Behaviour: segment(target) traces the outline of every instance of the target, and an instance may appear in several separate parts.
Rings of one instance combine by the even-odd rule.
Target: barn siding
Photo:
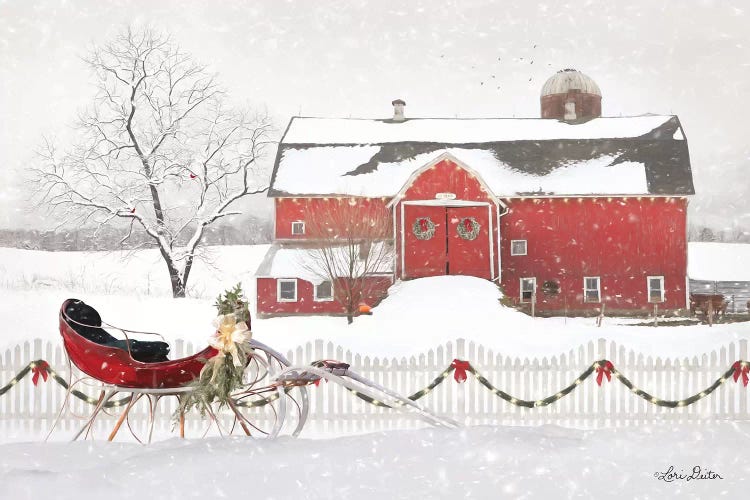
[[[314,286],[311,282],[297,278],[297,302],[278,302],[277,297],[277,278],[257,277],[257,311],[260,317],[277,314],[310,314],[314,313],[331,314],[341,314],[346,313],[343,305],[336,301],[314,301]],[[377,276],[371,278],[373,285],[373,294],[364,301],[369,304],[374,304],[383,298],[392,283],[392,277]],[[295,279],[293,277],[278,279]]]
[[[501,219],[502,248],[501,257],[503,267],[502,282],[506,295],[518,301],[521,277],[535,277],[537,281],[537,311],[594,311],[599,304],[583,303],[583,278],[599,276],[601,280],[601,296],[609,311],[626,310],[652,310],[653,305],[648,302],[646,276],[664,276],[665,302],[658,305],[661,310],[685,309],[686,244],[686,200],[673,198],[571,198],[566,200],[559,198],[533,198],[508,200],[510,212]],[[527,256],[510,256],[511,239],[527,239]],[[560,294],[546,297],[540,288],[547,279],[560,282]]]
[[[434,200],[438,193],[453,192],[459,200],[491,203],[493,260],[495,276],[499,270],[505,294],[518,302],[520,278],[533,276],[537,282],[537,311],[552,314],[564,313],[583,314],[596,311],[600,305],[583,302],[583,277],[600,276],[602,300],[609,312],[650,311],[654,309],[647,296],[647,276],[664,276],[665,301],[659,304],[660,311],[685,309],[687,254],[686,229],[687,199],[676,197],[626,197],[512,198],[505,200],[509,211],[498,220],[495,202],[482,183],[470,170],[449,159],[443,159],[420,172],[406,187],[392,213],[388,211],[387,198],[343,198],[355,210],[384,212],[395,225],[397,255],[396,276],[402,276],[402,229],[410,231],[412,221],[404,220],[405,229],[401,227],[402,201]],[[276,282],[258,278],[259,311],[281,314],[299,312],[337,313],[343,310],[335,303],[316,303],[312,301],[312,285],[300,279],[298,303],[276,303]],[[342,203],[342,198],[325,198],[276,198],[276,239],[307,239],[291,235],[291,221],[304,220],[330,203]],[[524,238],[528,244],[527,256],[510,256],[510,241]],[[554,296],[545,295],[540,288],[547,280],[559,282],[561,292]],[[744,289],[737,289],[736,297],[743,297]],[[408,245],[403,259],[410,259]],[[735,308],[739,312],[744,305],[736,303]]]
[[[310,235],[292,235],[291,231],[292,221],[308,221],[312,214],[325,214],[331,210],[340,210],[339,206],[343,205],[354,216],[367,217],[375,215],[386,217],[389,222],[391,218],[390,212],[386,205],[389,199],[385,198],[325,197],[321,198],[275,198],[275,240],[307,240]]]

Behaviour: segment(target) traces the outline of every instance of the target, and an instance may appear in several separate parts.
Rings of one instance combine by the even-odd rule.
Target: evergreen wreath
[[[459,235],[462,239],[470,241],[476,239],[479,233],[480,229],[480,225],[475,218],[471,217],[465,217],[460,220],[457,226],[457,231]]]
[[[219,314],[214,321],[215,333],[208,343],[218,351],[216,355],[206,360],[198,378],[188,385],[193,386],[193,391],[188,393],[181,399],[180,407],[175,413],[175,418],[195,407],[200,410],[201,416],[205,416],[206,406],[217,400],[220,408],[231,403],[231,394],[243,386],[244,371],[252,351],[249,341],[252,334],[249,328],[250,324],[249,305],[239,282],[234,288],[226,290],[224,294],[219,295],[214,305]]]
[[[417,239],[422,240],[427,240],[431,239],[434,235],[435,231],[435,225],[429,217],[418,217],[415,221],[412,228],[413,232]]]

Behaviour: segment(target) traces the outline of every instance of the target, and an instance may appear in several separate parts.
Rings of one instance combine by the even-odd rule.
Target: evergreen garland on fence
[[[556,402],[572,392],[593,373],[597,374],[596,382],[600,387],[605,377],[609,382],[613,376],[637,396],[654,405],[670,408],[686,407],[709,395],[730,379],[747,386],[750,379],[750,362],[741,360],[737,361],[718,378],[704,390],[687,398],[679,400],[662,400],[634,386],[630,380],[617,370],[609,360],[602,360],[594,362],[575,379],[571,384],[554,394],[539,400],[525,400],[514,397],[496,387],[472,366],[470,362],[456,359],[424,388],[409,396],[408,399],[415,401],[419,400],[445,381],[450,374],[454,372],[454,380],[460,384],[467,380],[467,373],[471,373],[480,384],[507,402],[522,407],[533,408],[546,406]],[[32,381],[36,386],[40,380],[45,381],[49,377],[65,389],[69,391],[69,384],[43,360],[34,360],[22,369],[6,384],[0,388],[0,396],[4,395],[27,375],[32,372]],[[261,396],[250,399],[241,399],[236,402],[237,406],[250,407],[261,407],[278,399],[280,395],[276,392],[268,397]],[[359,398],[375,406],[391,408],[388,404],[351,389],[346,388]],[[70,393],[84,402],[94,405],[98,404],[99,399],[89,396],[74,388]],[[124,406],[132,399],[128,396],[118,400],[108,401],[103,407],[108,408]],[[315,361],[312,366],[323,366],[321,361]],[[285,387],[283,391],[288,392],[293,387]]]
[[[519,399],[497,388],[476,370],[469,362],[455,359],[450,366],[443,371],[425,388],[409,396],[408,399],[415,401],[425,396],[444,381],[450,373],[454,371],[454,379],[459,383],[463,383],[467,378],[466,372],[473,374],[478,382],[493,393],[507,402],[520,407],[534,408],[546,406],[556,402],[572,392],[585,380],[596,371],[597,375],[596,382],[600,387],[605,376],[608,381],[613,376],[637,396],[654,405],[671,408],[688,406],[709,395],[730,378],[747,386],[750,378],[750,362],[740,360],[736,362],[707,388],[685,399],[672,401],[659,399],[648,393],[636,387],[607,360],[601,360],[593,363],[576,378],[571,384],[554,394],[545,398],[537,400],[527,400]],[[373,405],[391,408],[388,404],[358,392],[352,389],[346,388],[359,398]]]
[[[67,391],[69,388],[68,382],[50,367],[48,363],[44,360],[36,360],[31,362],[14,376],[7,384],[0,388],[0,396],[2,396],[21,381],[29,372],[33,372],[32,381],[37,386],[40,376],[44,382],[50,377]],[[99,402],[99,399],[87,395],[79,390],[74,389],[69,392],[74,396],[87,403],[95,405]],[[132,397],[128,396],[118,400],[110,400],[103,407],[108,408],[124,406],[130,402]]]

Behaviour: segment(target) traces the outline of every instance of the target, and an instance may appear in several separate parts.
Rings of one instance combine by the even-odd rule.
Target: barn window
[[[647,276],[648,295],[649,299],[647,300],[651,303],[658,303],[664,301],[664,276]]]
[[[511,256],[522,255],[527,255],[527,240],[511,240]]]
[[[305,233],[305,223],[302,221],[295,221],[293,222],[292,223],[292,235],[304,235]]]
[[[279,279],[277,282],[277,298],[278,302],[297,302],[297,279]]]
[[[325,281],[321,283],[314,286],[314,301],[333,301],[333,292],[332,285],[331,281]]]
[[[601,296],[600,277],[584,277],[584,302],[590,302],[597,303],[601,302]]]
[[[533,278],[520,278],[520,302],[531,302],[534,298],[536,287],[536,278],[532,277]]]

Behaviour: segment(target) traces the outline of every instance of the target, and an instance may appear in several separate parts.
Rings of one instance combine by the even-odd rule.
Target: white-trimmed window
[[[278,279],[277,282],[277,302],[297,302],[297,279]]]
[[[601,302],[601,288],[600,277],[584,277],[584,302],[595,303]]]
[[[529,278],[520,278],[520,302],[525,303],[532,302],[533,299],[536,292],[536,277],[531,277]]]
[[[648,302],[655,303],[664,302],[664,276],[647,276]]]
[[[291,224],[291,234],[294,235],[304,235],[305,233],[305,225],[304,221],[293,221]]]
[[[511,240],[511,256],[518,256],[527,255],[527,240]]]
[[[320,302],[333,300],[333,286],[331,281],[323,281],[323,282],[314,286],[314,300]]]

